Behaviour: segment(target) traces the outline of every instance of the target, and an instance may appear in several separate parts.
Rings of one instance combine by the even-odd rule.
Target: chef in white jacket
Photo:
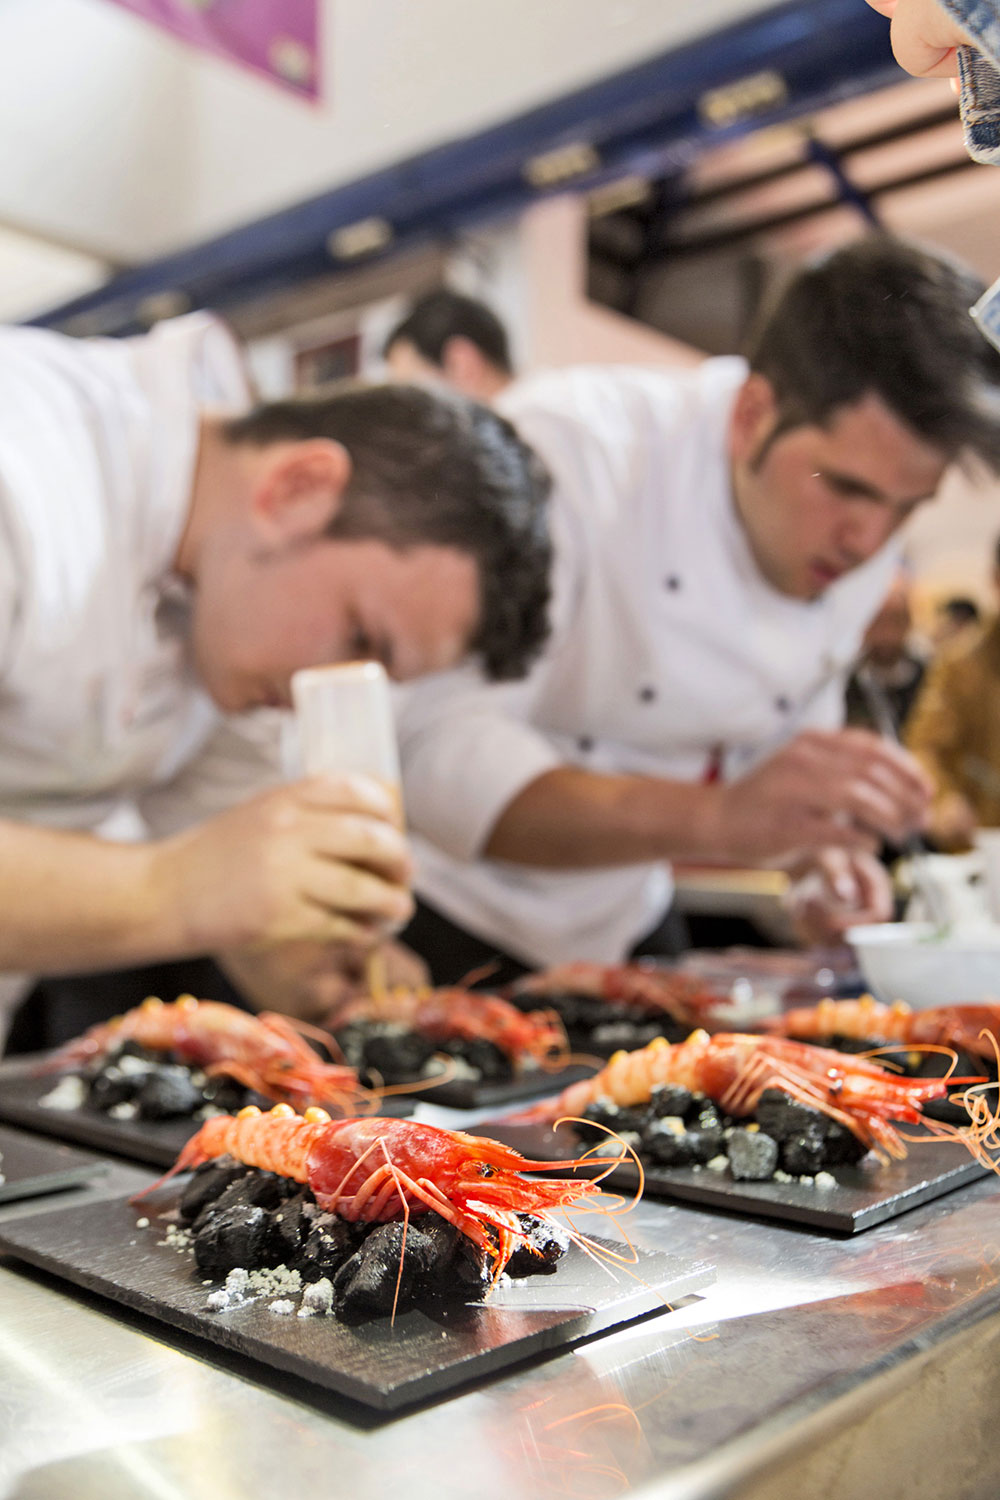
[[[406,689],[401,722],[406,806],[417,839],[419,914],[408,937],[447,981],[449,945],[457,968],[493,949],[531,966],[582,958],[618,962],[660,923],[670,903],[672,858],[814,867],[823,874],[824,931],[885,914],[886,886],[871,852],[884,837],[900,839],[922,822],[928,786],[905,752],[864,732],[841,730],[844,680],[897,565],[896,533],[916,507],[933,496],[949,462],[967,452],[998,462],[1000,363],[966,317],[977,289],[965,272],[920,251],[878,239],[842,250],[795,278],[760,335],[753,359],[713,359],[691,372],[598,368],[570,369],[507,383],[495,402],[546,461],[554,477],[555,594],[551,641],[526,682],[489,687],[469,668]],[[411,376],[419,358],[440,376],[447,358],[413,344],[414,320],[395,351]]]
[[[77,340],[31,328],[0,329],[0,908],[0,977],[9,1004],[25,976],[104,969],[217,953],[251,997],[274,1008],[305,1008],[324,955],[368,945],[410,913],[409,858],[388,791],[363,778],[280,782],[273,723],[258,723],[244,711],[287,705],[294,670],[362,655],[379,656],[399,679],[452,666],[471,650],[496,677],[521,671],[543,637],[549,549],[543,519],[546,481],[535,458],[496,415],[457,399],[399,386],[359,389],[254,408],[241,354],[223,323],[197,313],[130,340]],[[523,611],[516,629],[489,579],[511,551],[522,560],[507,580]],[[138,838],[116,841],[123,819]]]

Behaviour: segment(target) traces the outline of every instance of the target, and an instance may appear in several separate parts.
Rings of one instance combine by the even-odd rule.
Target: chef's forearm
[[[0,824],[0,971],[41,974],[114,967],[185,956],[188,950],[176,906],[165,890],[156,844],[119,844],[85,834],[60,832],[3,820]]]
[[[536,867],[559,868],[591,868],[678,858],[715,858],[722,854],[718,787],[646,777],[602,774],[565,766],[543,774],[522,790],[505,808],[495,823],[484,852],[487,857]]]

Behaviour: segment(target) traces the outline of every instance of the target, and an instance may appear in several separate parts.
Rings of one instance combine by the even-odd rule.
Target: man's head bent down
[[[502,417],[472,403],[409,386],[344,387],[328,395],[269,403],[231,421],[206,417],[188,524],[178,551],[177,569],[195,585],[192,639],[196,668],[213,698],[227,711],[288,702],[290,677],[296,669],[364,656],[378,658],[400,680],[451,667],[472,652],[492,679],[518,677],[526,670],[546,638],[550,551],[546,516],[549,481],[543,466]]]

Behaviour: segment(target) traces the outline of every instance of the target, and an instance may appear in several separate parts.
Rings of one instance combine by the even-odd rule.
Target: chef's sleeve
[[[407,825],[454,857],[468,861],[479,856],[503,810],[525,787],[564,761],[548,739],[525,720],[531,693],[531,682],[490,685],[471,668],[446,673],[398,692],[397,713]]]
[[[2,504],[3,492],[0,485],[0,681],[6,676],[13,664],[16,651],[24,600],[23,591],[28,570],[18,558],[12,535],[9,531]]]
[[[268,710],[221,720],[197,752],[171,779],[147,789],[137,799],[137,805],[152,837],[166,837],[218,814],[284,779],[284,739],[291,716]]]
[[[796,724],[796,733],[808,730],[837,730],[844,726],[846,715],[846,687],[849,668],[845,667],[824,683],[816,695],[805,704]]]

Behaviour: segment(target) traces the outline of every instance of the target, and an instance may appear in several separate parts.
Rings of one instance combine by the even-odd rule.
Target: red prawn
[[[957,1049],[992,1060],[995,1052],[989,1037],[1000,1039],[1000,1003],[973,1005],[951,1005],[914,1011],[900,1001],[887,1006],[867,995],[857,999],[836,1000],[827,997],[814,1006],[795,1009],[763,1021],[762,1027],[767,1033],[824,1044],[836,1038],[906,1043],[923,1046]]]
[[[699,1025],[712,1009],[722,1003],[723,997],[711,990],[698,977],[669,971],[654,964],[605,965],[584,961],[574,961],[552,967],[540,973],[526,976],[511,987],[511,994],[516,997],[544,997],[548,995],[567,994],[584,995],[606,1000],[611,1004],[630,1005],[665,1014],[682,1026]]]
[[[518,1065],[527,1059],[540,1066],[562,1066],[568,1057],[569,1047],[563,1024],[554,1012],[546,1010],[523,1011],[498,996],[474,993],[461,988],[409,989],[398,987],[379,995],[363,995],[347,1001],[326,1018],[332,1030],[356,1021],[382,1021],[402,1024],[432,1042],[441,1043],[454,1039],[490,1041]]]
[[[107,1022],[97,1024],[58,1050],[42,1067],[43,1072],[68,1070],[107,1058],[119,1045],[130,1040],[151,1051],[170,1053],[184,1063],[200,1066],[208,1076],[225,1075],[275,1101],[299,1106],[323,1105],[340,1113],[356,1112],[367,1098],[373,1105],[377,1096],[363,1089],[354,1069],[342,1063],[326,1063],[304,1037],[310,1033],[335,1050],[333,1039],[279,1013],[264,1012],[254,1015],[222,1002],[200,1001],[187,994],[168,1004],[152,996],[135,1008]]]
[[[622,1156],[548,1162],[528,1160],[515,1150],[488,1139],[407,1120],[370,1117],[332,1121],[324,1110],[310,1108],[302,1118],[280,1104],[266,1114],[250,1105],[234,1116],[219,1116],[207,1121],[189,1141],[168,1176],[223,1155],[308,1185],[321,1208],[350,1222],[386,1222],[429,1211],[439,1214],[493,1258],[493,1282],[501,1275],[515,1249],[529,1240],[516,1215],[527,1212],[546,1221],[554,1210],[565,1210],[600,1194],[600,1180],[557,1179],[545,1182],[526,1179],[520,1173],[598,1165],[617,1166]],[[589,1248],[583,1237],[571,1229],[573,1240]]]
[[[567,1088],[561,1095],[522,1114],[521,1118],[552,1120],[581,1115],[588,1105],[605,1096],[622,1107],[647,1102],[656,1085],[676,1083],[712,1099],[729,1114],[739,1118],[752,1114],[765,1090],[776,1088],[844,1125],[867,1148],[884,1158],[905,1158],[907,1146],[892,1122],[925,1123],[936,1135],[969,1143],[959,1130],[921,1116],[922,1104],[943,1096],[950,1085],[948,1078],[917,1080],[900,1077],[863,1058],[774,1037],[695,1031],[685,1042],[673,1045],[659,1037],[638,1052],[617,1052],[599,1074]]]

